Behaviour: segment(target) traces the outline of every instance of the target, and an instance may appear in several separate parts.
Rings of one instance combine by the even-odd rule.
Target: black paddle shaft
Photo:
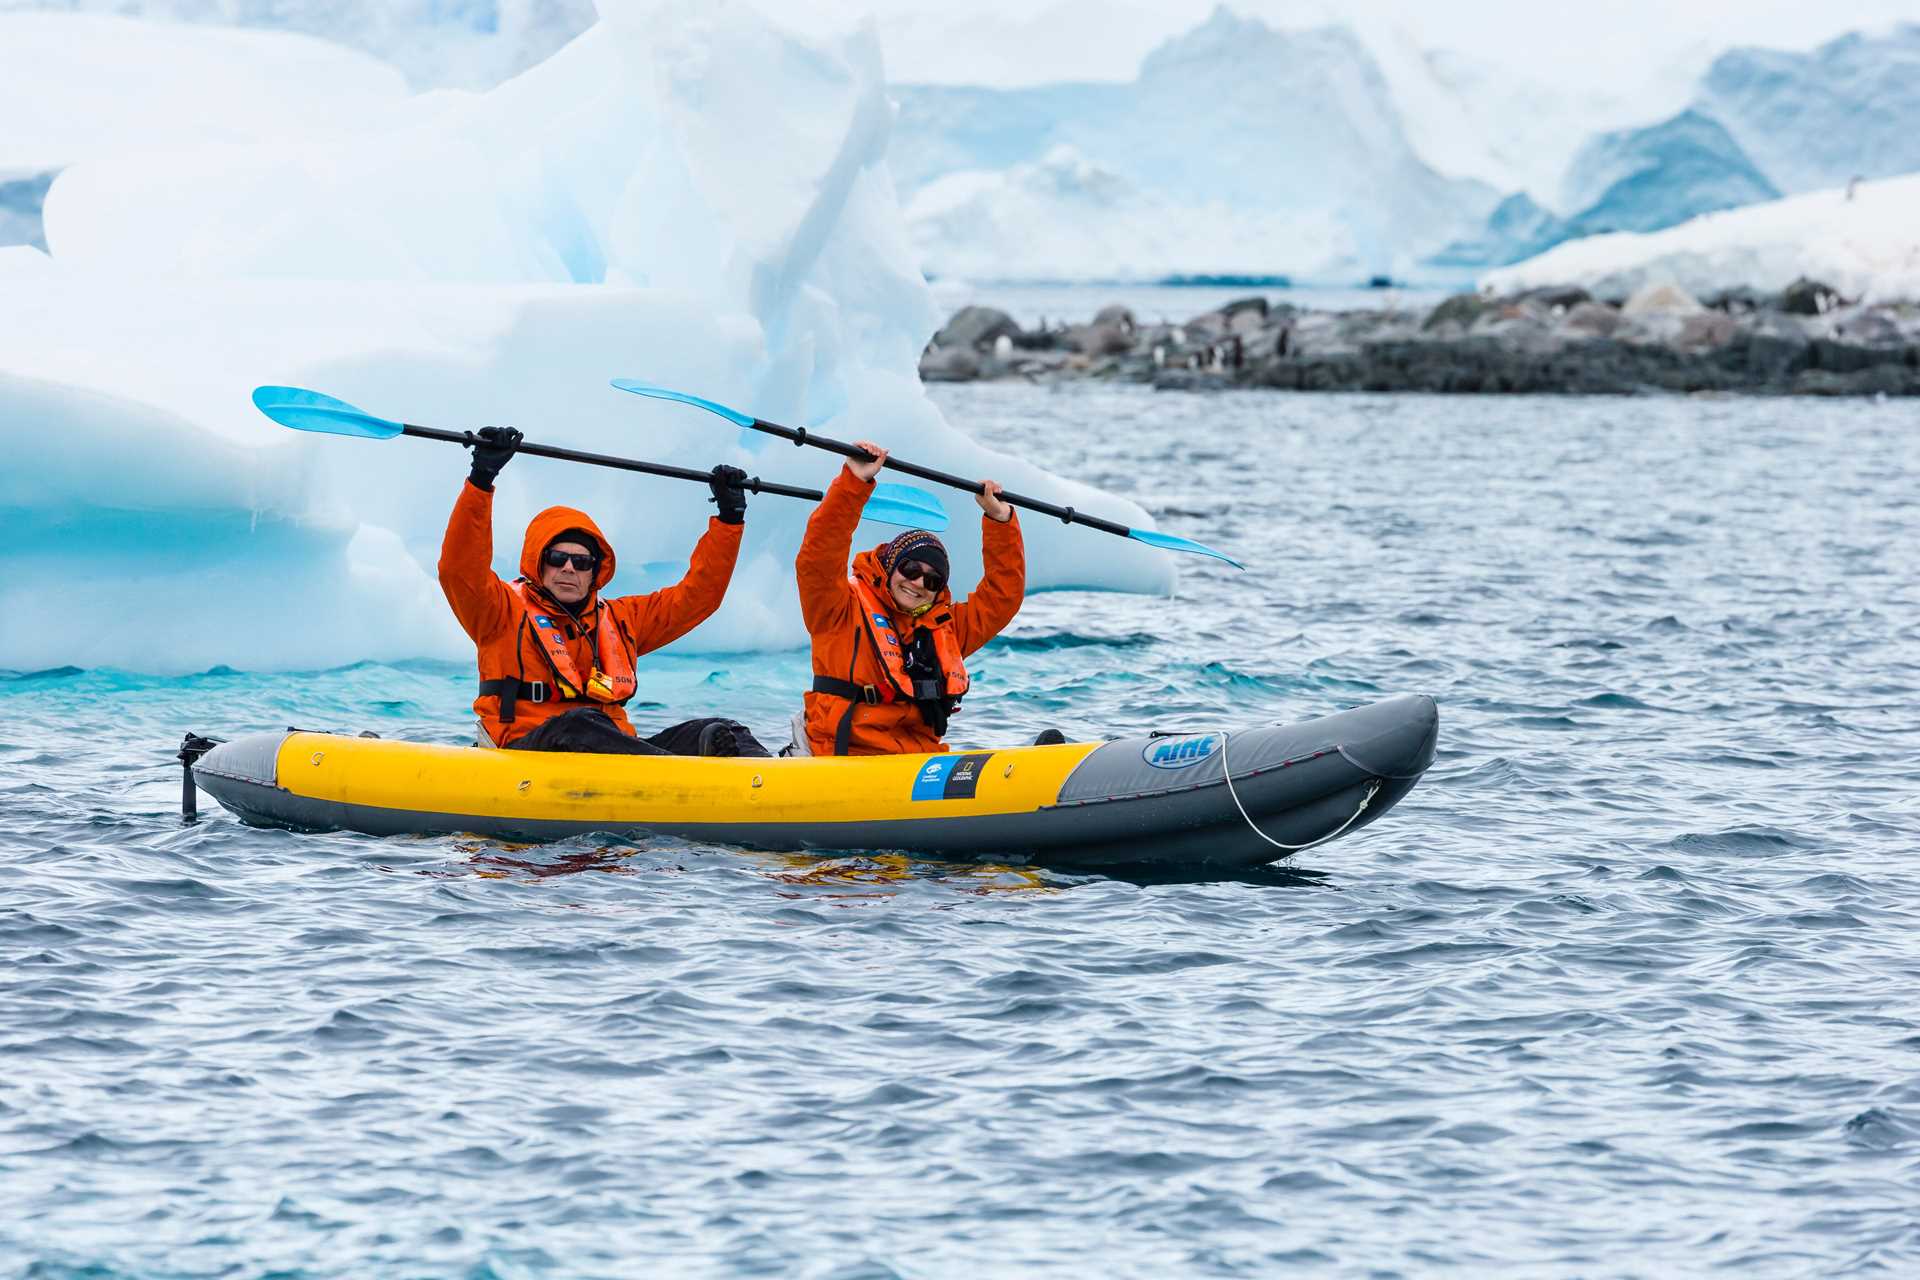
[[[587,464],[663,477],[706,483],[713,479],[710,472],[531,443],[523,441],[516,448],[516,453]],[[767,493],[819,502],[825,497],[821,491],[763,481],[757,477],[750,477],[741,486],[755,493]],[[401,433],[412,437],[454,443],[469,447],[478,442],[472,434],[407,424],[403,424]]]
[[[1044,501],[1004,491],[997,496],[1010,505],[1053,517],[1070,524],[1079,524],[1121,536],[1131,536],[1132,530],[1127,526]],[[811,433],[804,428],[795,429],[755,419],[752,429],[790,440],[797,446],[810,445],[859,461],[871,461],[874,456],[858,446]],[[887,468],[950,487],[977,494],[984,493],[984,483],[890,457],[882,464]]]

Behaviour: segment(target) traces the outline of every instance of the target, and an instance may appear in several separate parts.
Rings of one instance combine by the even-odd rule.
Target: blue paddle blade
[[[403,424],[375,417],[337,399],[314,391],[284,386],[259,386],[252,393],[252,401],[262,413],[282,425],[299,430],[373,439],[386,439],[401,435]]]
[[[1231,557],[1195,541],[1174,535],[1152,530],[1133,529],[1127,534],[1131,539],[1166,550],[1203,555],[1223,561],[1243,571],[1246,566]]]
[[[911,486],[893,483],[876,483],[862,513],[861,519],[938,533],[945,531],[949,524],[949,517],[937,500],[927,491]]]
[[[615,388],[638,395],[677,402],[707,410],[724,418],[743,428],[752,426],[755,418],[718,403],[678,391],[628,379],[613,379],[610,384]]]

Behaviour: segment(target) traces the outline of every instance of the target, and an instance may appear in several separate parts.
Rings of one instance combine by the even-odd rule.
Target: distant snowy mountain
[[[1696,110],[1721,122],[1759,168],[1781,191],[1803,191],[1842,185],[1855,176],[1873,178],[1920,171],[1920,24],[1908,23],[1876,36],[1849,34],[1803,54],[1740,48],[1719,57],[1707,74],[1696,97]]]
[[[1851,33],[1804,54],[1745,48],[1725,52],[1711,64],[1687,109],[1651,125],[1601,134],[1585,146],[1568,171],[1561,199],[1567,237],[1617,230],[1651,231],[1676,225],[1700,214],[1766,201],[1785,194],[1841,185],[1853,177],[1878,178],[1920,171],[1920,25],[1904,24],[1876,37]]]
[[[1566,180],[1567,203],[1576,210],[1565,229],[1568,237],[1617,231],[1650,231],[1677,224],[1695,215],[1771,200],[1782,194],[1747,156],[1725,127],[1701,111],[1690,109],[1652,127],[1600,135],[1577,155]]]
[[[909,86],[896,89],[901,108],[890,159],[898,182],[914,195],[909,212],[931,272],[956,273],[995,263],[1001,278],[1068,278],[1089,274],[1084,253],[1063,267],[1056,248],[1081,236],[1098,238],[1112,255],[1105,276],[1139,268],[1273,273],[1336,277],[1399,272],[1483,220],[1499,199],[1493,186],[1441,175],[1413,149],[1379,65],[1354,33],[1341,27],[1284,32],[1220,8],[1203,25],[1155,49],[1129,84],[1056,85],[1014,90]]]

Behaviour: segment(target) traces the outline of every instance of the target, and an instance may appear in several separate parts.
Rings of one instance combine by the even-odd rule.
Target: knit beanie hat
[[[946,550],[938,537],[926,530],[910,530],[897,536],[881,548],[879,557],[882,568],[890,574],[897,564],[912,560],[927,564],[944,578],[949,577],[949,562]]]

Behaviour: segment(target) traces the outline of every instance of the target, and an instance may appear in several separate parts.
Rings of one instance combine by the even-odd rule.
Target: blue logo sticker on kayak
[[[1210,734],[1175,738],[1156,739],[1146,744],[1142,751],[1143,760],[1150,766],[1160,769],[1181,769],[1203,762],[1215,754],[1217,747],[1217,735]]]
[[[913,785],[911,801],[938,800],[943,798],[947,779],[960,757],[951,755],[930,757],[917,774]]]
[[[993,752],[930,757],[916,775],[911,797],[912,801],[970,799],[975,798],[978,785]]]

